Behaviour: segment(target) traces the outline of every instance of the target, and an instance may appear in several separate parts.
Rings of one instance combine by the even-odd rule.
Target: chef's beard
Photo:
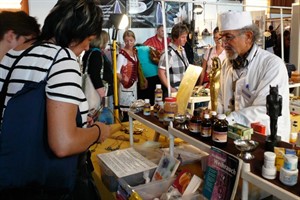
[[[238,57],[238,53],[232,48],[230,47],[228,48],[229,47],[225,48],[225,52],[228,59],[231,60],[236,59]]]

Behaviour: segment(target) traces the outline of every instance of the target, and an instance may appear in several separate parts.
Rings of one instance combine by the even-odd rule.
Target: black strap
[[[169,46],[168,47],[170,48],[174,51],[181,60],[183,63],[185,67],[186,70],[187,68],[188,67],[186,63],[182,57],[177,50],[176,51],[173,47]]]
[[[13,71],[16,67],[17,64],[23,56],[29,53],[32,49],[39,45],[40,44],[36,44],[31,46],[25,50],[19,55],[10,68],[10,69],[7,75],[3,84],[2,91],[1,89],[0,96],[0,114],[2,117],[5,101],[5,100],[8,88],[9,82],[10,79]],[[59,53],[62,49],[62,48],[58,50],[58,51],[53,59],[51,66],[49,68],[46,76],[45,79],[46,80],[49,74],[49,72],[55,61],[56,60]]]
[[[2,89],[0,93],[0,113],[2,117],[3,107],[4,109],[4,104],[8,88],[10,78],[12,73],[20,59],[25,55],[36,46],[34,45],[32,45],[32,46],[23,51],[17,58],[14,62],[10,68],[10,69],[7,75],[5,80],[4,81]]]

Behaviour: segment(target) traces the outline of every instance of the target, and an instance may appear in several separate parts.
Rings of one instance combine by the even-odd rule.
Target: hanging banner
[[[103,12],[104,17],[103,18],[103,28],[111,28],[111,24],[109,22],[109,16],[114,13],[122,13],[127,14],[130,20],[129,28],[154,28],[163,23],[162,16],[162,11],[161,2],[150,0],[101,0],[101,4],[100,6]],[[166,10],[166,17],[167,27],[171,27],[175,24],[179,22],[184,21],[188,22],[188,3],[169,2],[165,4]]]

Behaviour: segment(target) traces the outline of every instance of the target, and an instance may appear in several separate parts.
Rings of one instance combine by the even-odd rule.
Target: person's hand
[[[177,92],[177,89],[172,87],[171,88],[171,93],[173,93]]]
[[[106,88],[104,87],[100,87],[102,88],[98,88],[97,90],[101,98],[105,97],[106,95]]]
[[[98,141],[99,142],[101,143],[102,142],[107,139],[110,135],[111,134],[111,130],[110,126],[105,124],[101,122],[94,122],[100,127],[101,131],[101,135]]]

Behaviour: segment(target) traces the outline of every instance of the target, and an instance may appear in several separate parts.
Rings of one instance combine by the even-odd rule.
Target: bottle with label
[[[158,112],[160,108],[160,103],[159,102],[161,101],[155,101],[155,103],[153,107],[153,115],[157,117],[158,116]]]
[[[165,98],[164,109],[164,123],[165,125],[169,125],[169,124],[172,120],[173,122],[176,114],[177,114],[178,110],[178,106],[176,100],[176,98],[174,97],[167,97]]]
[[[192,118],[189,121],[189,127],[188,125],[189,131],[191,134],[200,135],[201,129],[201,121],[202,123],[201,116],[201,111],[198,109],[194,109]]]
[[[101,111],[100,112],[98,119],[98,121],[102,122],[106,124],[113,124],[114,122],[114,117],[113,112],[109,107],[109,97],[103,97],[101,103],[102,101],[102,106],[103,106]]]
[[[211,135],[212,135],[214,123],[218,120],[217,117],[217,112],[216,111],[212,111],[210,112],[211,118],[210,116],[211,124]]]
[[[163,123],[164,121],[164,102],[163,101],[159,101],[158,104],[160,108],[158,111],[157,115],[159,122]]]
[[[201,125],[201,138],[206,141],[211,140],[211,122],[209,114],[204,114],[204,118]]]
[[[219,119],[215,122],[213,129],[212,139],[214,147],[215,146],[221,148],[225,147],[227,144],[227,139],[228,127],[228,123],[226,119],[226,115],[224,114],[218,114],[217,118]]]
[[[145,102],[143,110],[143,114],[146,116],[150,116],[151,114],[151,109],[150,100],[149,99],[145,99]]]
[[[155,94],[155,100],[154,98],[155,102],[158,101],[163,101],[163,90],[161,88],[161,84],[156,84],[156,88],[154,92]]]

